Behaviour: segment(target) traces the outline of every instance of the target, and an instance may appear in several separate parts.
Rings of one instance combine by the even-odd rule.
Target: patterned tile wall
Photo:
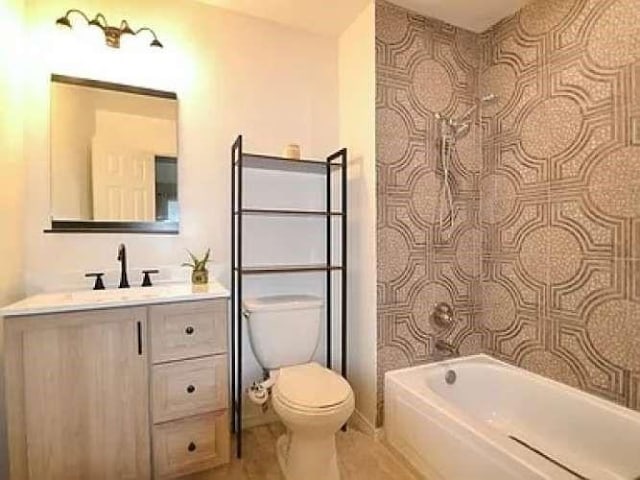
[[[480,215],[483,234],[481,322],[487,327],[486,350],[496,357],[636,409],[640,409],[640,95],[640,0],[538,0],[483,34],[480,85],[481,94],[491,91],[500,95],[499,103],[483,112],[483,156]]]
[[[378,220],[378,423],[382,422],[382,378],[386,370],[432,361],[435,339],[444,338],[459,346],[462,354],[485,351],[501,359],[640,410],[640,41],[640,0],[538,0],[480,36],[378,1],[376,17]],[[452,228],[441,231],[437,214],[442,173],[438,159],[436,112],[451,115],[465,110],[478,95],[499,94],[499,101],[483,108],[481,121],[459,145],[452,167],[455,215]],[[428,320],[432,304],[445,299],[454,305],[459,322],[452,330],[441,330]]]
[[[377,144],[378,204],[377,234],[378,264],[378,423],[382,413],[382,378],[387,370],[427,362],[433,359],[435,340],[442,338],[456,344],[464,354],[479,352],[483,344],[474,306],[478,304],[480,282],[482,231],[479,214],[479,196],[481,184],[481,138],[479,124],[458,144],[458,156],[453,157],[452,170],[454,204],[453,227],[441,231],[438,214],[442,174],[437,141],[439,126],[435,118],[436,112],[452,116],[467,110],[478,94],[480,51],[480,36],[412,13],[380,1],[376,7]],[[459,323],[452,329],[439,329],[429,318],[432,307],[438,301],[446,301],[454,307]]]

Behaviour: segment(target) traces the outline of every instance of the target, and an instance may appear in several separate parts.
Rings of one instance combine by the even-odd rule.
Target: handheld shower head
[[[448,220],[449,227],[451,227],[456,214],[453,205],[453,194],[450,179],[450,173],[449,169],[453,155],[457,155],[456,146],[457,140],[463,136],[469,134],[472,128],[478,120],[471,117],[483,104],[497,100],[499,98],[494,94],[489,94],[480,98],[476,98],[466,111],[460,116],[456,118],[447,117],[439,113],[435,113],[435,117],[438,121],[440,128],[440,139],[439,143],[441,164],[444,173],[439,206],[440,228],[444,231],[445,224],[445,212]],[[445,201],[448,205],[448,212],[445,211]]]

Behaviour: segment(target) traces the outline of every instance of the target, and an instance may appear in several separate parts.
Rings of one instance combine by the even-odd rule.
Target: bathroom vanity
[[[40,295],[26,299],[3,310],[4,377],[10,480],[155,479],[179,478],[212,469],[229,461],[230,443],[228,401],[227,291],[217,283],[203,286],[175,285],[119,290]]]

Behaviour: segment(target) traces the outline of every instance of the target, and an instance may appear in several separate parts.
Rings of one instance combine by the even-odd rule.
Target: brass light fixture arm
[[[121,20],[119,27],[109,25],[108,21],[102,13],[98,12],[92,20],[85,13],[78,9],[68,9],[64,16],[57,19],[56,24],[69,28],[73,28],[69,18],[70,15],[76,13],[84,18],[88,25],[99,27],[103,32],[105,36],[105,40],[107,45],[114,48],[119,48],[122,35],[127,34],[136,35],[141,32],[146,31],[151,32],[153,39],[150,45],[152,47],[163,47],[162,43],[159,41],[155,31],[148,27],[143,27],[134,32],[126,20]]]
[[[135,33],[130,26],[127,21],[123,19],[120,24],[120,26],[119,28],[122,33],[131,34],[135,34]]]
[[[76,13],[83,17],[86,21],[88,24],[90,21],[90,20],[88,16],[83,12],[81,10],[75,9],[69,9],[62,18],[68,18],[72,13]]]
[[[134,32],[134,35],[136,35],[140,33],[140,32],[147,31],[151,33],[153,37],[153,41],[151,42],[151,46],[159,47],[161,48],[163,47],[162,43],[158,40],[157,36],[154,30],[148,27],[142,27]]]
[[[146,31],[150,32],[155,40],[158,40],[157,36],[153,29],[152,29],[148,27],[143,27],[133,32],[136,35],[141,32]]]
[[[95,25],[100,27],[104,30],[110,27],[106,18],[102,13],[97,13],[93,20],[89,22],[91,25]],[[103,23],[99,23],[101,19]]]

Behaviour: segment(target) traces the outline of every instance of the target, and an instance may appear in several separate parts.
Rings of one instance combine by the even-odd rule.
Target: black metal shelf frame
[[[254,208],[244,208],[239,211],[235,211],[234,214],[272,216],[302,216],[300,217],[311,216],[313,217],[318,216],[341,216],[343,212],[339,211],[328,212],[324,210],[287,209],[276,209]]]
[[[265,265],[245,266],[241,269],[237,268],[235,270],[246,275],[253,274],[253,275],[260,274],[275,274],[309,272],[320,271],[331,271],[342,270],[342,267],[338,265],[314,264],[290,265],[284,265]]]
[[[239,134],[231,148],[231,229],[232,235],[231,256],[232,260],[231,277],[231,380],[232,406],[232,428],[236,435],[236,454],[239,459],[242,455],[242,399],[243,395],[242,368],[243,353],[242,348],[242,314],[243,276],[251,275],[294,274],[308,272],[324,272],[326,277],[326,363],[328,368],[332,368],[333,356],[332,348],[333,272],[340,272],[340,294],[341,310],[340,327],[341,373],[343,377],[347,377],[347,296],[346,292],[347,270],[347,150],[344,148],[328,156],[325,161],[315,160],[293,160],[281,157],[248,153],[243,152],[243,137]],[[326,243],[326,262],[319,264],[293,265],[267,265],[253,266],[244,264],[242,256],[243,217],[253,215],[276,216],[311,216],[325,219]],[[304,173],[324,175],[326,180],[326,201],[325,210],[310,210],[259,208],[247,208],[243,206],[243,173],[244,168],[274,170],[284,172]],[[340,219],[341,265],[332,265],[333,252],[332,221],[335,217]],[[341,196],[339,210],[332,210],[332,174],[336,170],[340,175],[340,192]]]

